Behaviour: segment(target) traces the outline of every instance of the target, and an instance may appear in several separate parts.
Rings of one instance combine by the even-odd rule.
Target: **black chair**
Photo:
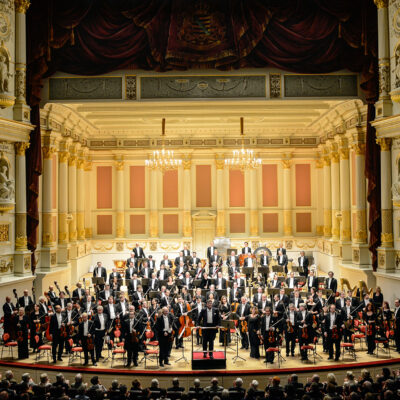
[[[203,399],[204,397],[204,390],[202,389],[198,391],[189,391],[187,394],[187,398],[188,400],[197,399]]]
[[[182,398],[184,394],[182,393],[184,392],[174,391],[168,391],[167,394],[167,398],[170,398],[172,400],[177,400]]]
[[[147,397],[142,390],[130,390],[129,395],[129,400],[143,400]]]

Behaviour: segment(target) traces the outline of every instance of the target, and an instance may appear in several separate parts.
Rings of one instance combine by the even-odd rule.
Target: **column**
[[[117,210],[116,219],[117,223],[116,230],[116,238],[125,238],[125,219],[124,208],[125,210],[124,203],[124,169],[125,165],[122,159],[118,159],[115,164],[116,170],[116,176],[117,194],[116,192],[117,199],[116,204],[117,202]]]
[[[340,203],[341,215],[340,234],[340,238],[342,249],[342,261],[350,261],[352,256],[351,251],[351,232],[350,209],[350,173],[349,158],[348,139],[343,137],[339,139],[340,173]]]
[[[52,204],[53,182],[52,175],[53,177],[53,155],[56,149],[51,146],[45,146],[42,148],[43,154],[43,165],[42,186],[43,184],[41,195],[42,193],[42,247],[51,247],[55,242],[55,238],[52,229],[52,211],[53,209]]]
[[[389,39],[389,31],[388,8],[388,0],[373,0],[379,10],[377,10],[378,26],[378,57],[379,79],[379,98],[375,106],[376,108],[376,117],[379,118],[386,116],[390,116],[392,113],[392,105],[389,93],[391,89],[390,76],[390,62]]]
[[[259,236],[259,227],[258,204],[258,193],[257,174],[258,168],[249,170],[249,179],[250,189],[249,193],[251,193],[249,200],[250,214],[250,236]]]
[[[217,193],[216,200],[217,214],[217,218],[216,237],[224,237],[226,233],[225,218],[225,208],[224,189],[223,191],[224,185],[224,173],[225,161],[223,155],[216,155],[215,159],[216,165],[216,181]]]
[[[61,151],[58,155],[58,197],[58,243],[64,244],[69,242],[68,215],[68,165],[69,151]]]
[[[149,169],[150,183],[150,238],[157,238],[159,233],[159,228],[158,205],[158,171],[155,169]]]
[[[323,168],[324,164],[324,160],[321,158],[317,159],[315,164],[316,168],[317,180],[317,210],[316,233],[319,237],[324,235],[324,170]]]
[[[332,202],[331,195],[331,165],[330,158],[329,154],[325,148],[324,161],[323,175],[324,197],[323,196],[324,204],[324,237],[329,239],[332,235],[332,229],[331,206]]]
[[[351,183],[355,185],[355,198],[353,202],[353,222],[352,249],[352,263],[361,266],[369,267],[370,262],[370,258],[367,240],[366,217],[366,198],[365,175],[365,144],[359,141],[352,144],[352,151],[354,152],[355,160],[355,182]]]
[[[183,237],[192,237],[192,228],[191,205],[191,168],[192,164],[191,159],[191,155],[187,155],[183,160],[183,188],[184,192],[183,205]]]
[[[29,147],[29,143],[25,142],[19,142],[15,144],[15,194],[15,241],[14,270],[16,275],[31,274],[30,267],[30,253],[27,247],[27,214],[26,191],[26,165],[25,150]],[[25,257],[29,263],[28,268],[25,268]]]
[[[85,229],[85,239],[92,239],[92,225],[91,212],[92,208],[91,201],[91,195],[92,191],[91,186],[92,176],[91,178],[92,165],[92,161],[86,160],[84,167],[85,191],[85,200],[84,198],[85,206],[85,219],[84,223]]]
[[[76,219],[77,203],[77,167],[76,169],[77,161],[76,151],[74,147],[71,148],[71,154],[68,161],[68,213],[70,214],[69,231],[69,242],[76,242],[77,238],[77,223]]]
[[[393,250],[393,216],[391,192],[392,183],[391,158],[391,138],[379,138],[376,142],[380,145],[381,151],[380,155],[381,159],[381,245],[378,251],[378,267],[386,270],[387,271],[391,271],[395,269],[395,264],[393,258],[394,251]]]
[[[284,234],[286,236],[292,236],[292,223],[291,194],[291,168],[292,162],[289,158],[282,161],[283,171],[283,212]]]
[[[331,159],[331,189],[332,205],[331,203],[332,211],[332,240],[339,240],[340,236],[340,226],[339,221],[338,214],[340,210],[340,178],[339,159],[339,155],[336,144],[332,144]]]
[[[13,115],[15,120],[29,122],[30,118],[29,106],[26,103],[26,12],[30,5],[30,2],[26,0],[15,0],[15,94],[16,98],[13,110]]]
[[[77,212],[76,216],[77,224],[77,236],[78,240],[85,240],[85,178],[85,174],[84,170],[85,164],[84,156],[85,155],[81,154],[77,161],[77,195]]]

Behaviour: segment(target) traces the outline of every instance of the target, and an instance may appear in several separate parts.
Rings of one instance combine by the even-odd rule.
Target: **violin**
[[[273,330],[269,330],[268,333],[268,342],[270,343],[274,343],[275,341],[275,332]]]
[[[240,323],[241,328],[241,332],[243,333],[247,333],[248,331],[248,325],[246,320],[242,320]]]
[[[334,327],[332,330],[332,339],[337,340],[339,339],[339,331],[337,327]]]
[[[24,340],[23,333],[21,330],[18,330],[17,333],[17,339],[15,339],[19,342],[22,342]]]
[[[302,334],[301,332],[301,337],[306,340],[307,340],[309,336],[308,335],[308,330],[307,326],[303,326],[305,327],[301,328]]]
[[[294,332],[294,329],[292,323],[289,321],[291,320],[287,321],[287,330],[289,334],[290,332],[290,334]]]

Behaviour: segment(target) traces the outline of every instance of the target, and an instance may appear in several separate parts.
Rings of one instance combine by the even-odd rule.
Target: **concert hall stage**
[[[307,378],[315,374],[319,374],[324,382],[327,372],[334,372],[338,379],[343,379],[347,371],[351,370],[357,378],[363,368],[368,368],[373,375],[381,372],[382,367],[400,368],[400,355],[392,350],[390,355],[381,352],[379,357],[367,355],[365,350],[357,350],[357,361],[353,361],[347,353],[344,359],[337,362],[327,360],[328,355],[322,352],[322,348],[318,346],[322,359],[317,359],[314,365],[312,360],[303,363],[297,354],[293,357],[286,357],[284,351],[283,355],[286,359],[279,366],[276,357],[274,364],[265,364],[263,359],[258,360],[250,358],[248,351],[240,350],[238,354],[246,360],[233,362],[236,352],[229,348],[226,355],[226,369],[215,369],[191,370],[191,354],[187,342],[185,354],[187,361],[183,360],[178,361],[182,356],[182,350],[173,350],[170,361],[172,365],[159,368],[154,361],[148,361],[145,370],[143,361],[138,367],[124,368],[121,358],[115,361],[111,369],[111,361],[100,360],[97,367],[90,366],[84,367],[79,364],[79,360],[68,366],[68,358],[64,356],[64,361],[56,364],[48,363],[46,358],[36,363],[32,354],[29,359],[22,361],[8,359],[4,357],[0,362],[0,372],[10,369],[19,377],[26,372],[30,372],[35,381],[39,379],[40,374],[45,372],[52,378],[61,371],[71,381],[76,373],[82,373],[87,381],[94,375],[99,375],[105,386],[109,385],[113,379],[117,379],[122,383],[129,385],[133,379],[138,378],[144,387],[150,385],[150,380],[156,377],[162,386],[169,385],[174,377],[179,377],[181,385],[188,389],[192,384],[194,378],[199,378],[203,385],[208,384],[212,377],[217,376],[224,385],[230,385],[235,377],[242,377],[247,388],[252,379],[257,379],[263,387],[271,377],[277,375],[285,382],[290,374],[296,373],[301,381],[305,382]],[[143,353],[139,353],[139,361]],[[106,350],[102,353],[106,356]]]

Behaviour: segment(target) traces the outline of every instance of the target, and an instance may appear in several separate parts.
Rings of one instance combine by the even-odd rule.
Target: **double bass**
[[[192,329],[191,329],[194,325],[192,319],[187,315],[191,312],[191,308],[189,304],[187,304],[187,312],[183,314],[179,317],[179,321],[180,327],[178,333],[179,338],[183,337],[184,338],[188,337],[191,335]]]

